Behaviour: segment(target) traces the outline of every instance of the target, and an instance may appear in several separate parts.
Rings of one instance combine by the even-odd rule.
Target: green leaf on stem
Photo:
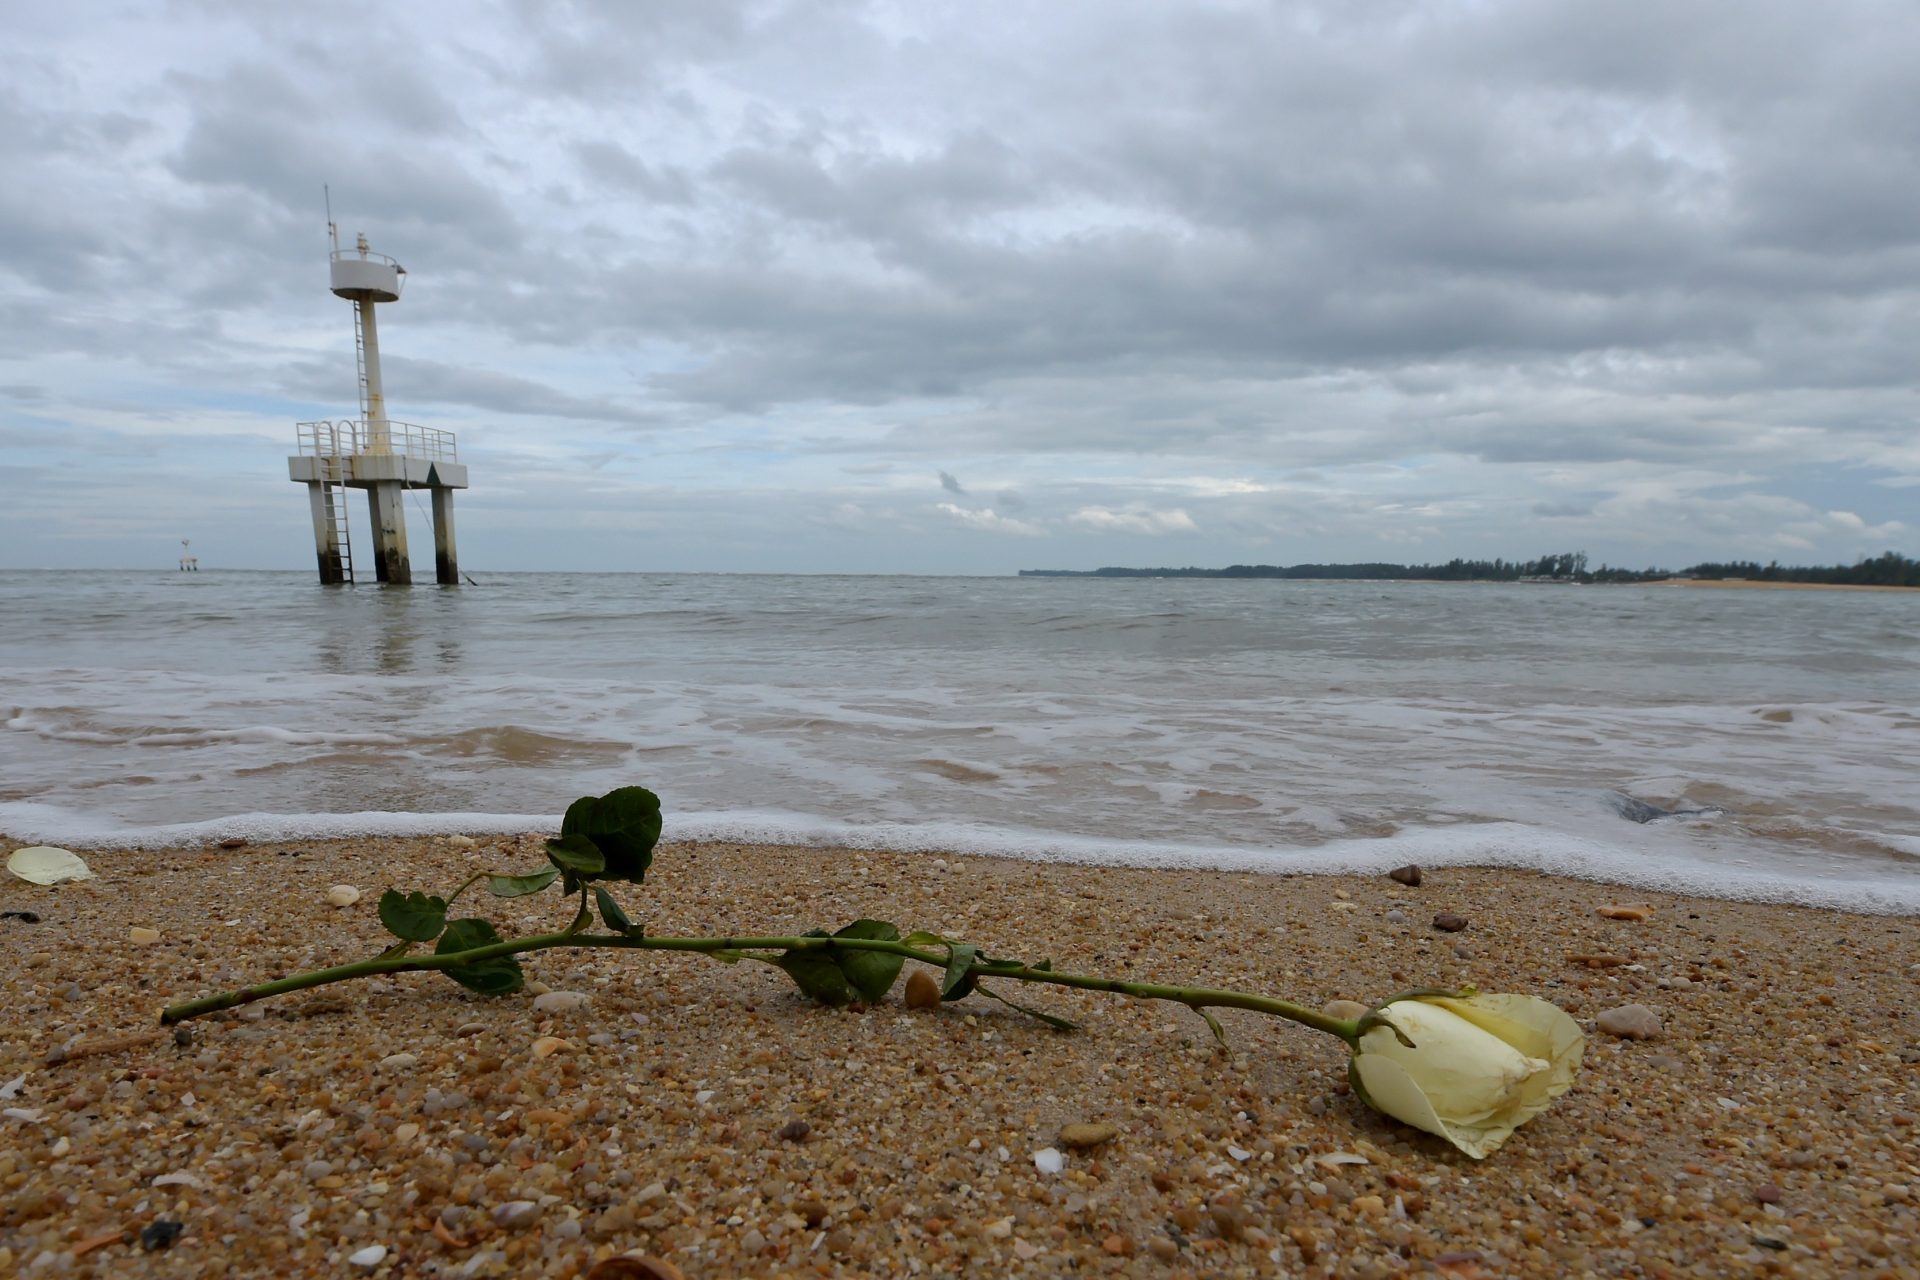
[[[531,895],[544,889],[560,876],[559,866],[551,866],[529,874],[516,876],[491,874],[487,876],[488,891],[494,896],[509,898]]]
[[[1222,1048],[1228,1048],[1228,1043],[1224,1030],[1218,1019],[1210,1010],[1195,1007],[1195,1012],[1203,1018],[1217,1043]]]
[[[495,996],[510,994],[524,986],[524,974],[515,956],[505,955],[471,962],[441,971],[459,984],[482,995]],[[449,922],[435,949],[435,955],[449,955],[497,944],[505,941],[490,922],[479,918],[468,918]]]
[[[904,963],[904,956],[874,951],[835,949],[831,954],[846,980],[863,1001],[870,1004],[879,1002],[892,986]],[[900,937],[897,927],[890,923],[872,919],[860,919],[837,931],[833,937],[894,941]]]
[[[625,935],[634,935],[642,932],[627,916],[614,898],[605,889],[595,885],[593,891],[603,922],[613,931]]]
[[[584,835],[574,834],[546,840],[545,845],[548,856],[556,867],[572,876],[589,877],[605,870],[606,864],[604,856],[594,842]]]
[[[446,922],[447,903],[445,899],[415,891],[403,895],[395,889],[387,889],[378,902],[378,916],[390,933],[405,942],[430,942],[440,936]]]
[[[601,854],[601,865],[594,867],[567,867],[583,881],[600,878],[636,882],[643,880],[662,830],[659,797],[643,787],[623,787],[600,797],[583,797],[571,804],[562,819],[561,841],[570,845],[574,837],[582,838]]]
[[[941,1000],[945,1002],[963,999],[974,991],[976,980],[972,967],[978,954],[978,945],[967,943],[948,943],[949,955],[941,986]]]
[[[848,1004],[855,998],[855,992],[833,955],[825,950],[798,950],[788,949],[770,961],[789,975],[804,994],[820,1003],[836,1007]],[[830,936],[823,930],[813,930],[801,936],[824,938]]]

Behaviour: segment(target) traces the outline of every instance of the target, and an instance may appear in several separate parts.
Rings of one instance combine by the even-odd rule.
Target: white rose
[[[1396,1000],[1377,1011],[1391,1026],[1373,1026],[1357,1042],[1348,1072],[1356,1094],[1372,1108],[1447,1140],[1475,1159],[1485,1158],[1519,1126],[1541,1112],[1570,1087],[1584,1050],[1585,1036],[1568,1014],[1544,1000],[1507,993],[1461,997],[1425,996]]]

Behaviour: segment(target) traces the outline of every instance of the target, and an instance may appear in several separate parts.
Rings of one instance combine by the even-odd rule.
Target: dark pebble
[[[805,1120],[794,1119],[786,1123],[776,1132],[776,1136],[782,1140],[795,1143],[804,1141],[811,1132],[810,1126]]]
[[[193,1035],[190,1028],[182,1026],[176,1028],[173,1035],[173,1039],[176,1046],[183,1049],[191,1047],[193,1043]]]
[[[1442,912],[1435,916],[1432,923],[1435,929],[1446,932],[1458,932],[1467,928],[1469,923],[1467,918],[1456,913],[1448,912]]]
[[[218,841],[218,847],[227,850],[239,849],[247,846],[248,842],[245,838],[232,837]]]
[[[1388,874],[1390,879],[1407,886],[1418,887],[1422,882],[1422,870],[1416,865],[1410,864],[1391,870]]]
[[[160,1218],[142,1229],[140,1239],[143,1249],[147,1251],[165,1250],[171,1247],[184,1230],[184,1223]]]
[[[39,923],[41,918],[37,913],[30,911],[6,911],[0,913],[0,919],[15,919],[27,924]]]
[[[1774,1251],[1784,1251],[1789,1247],[1785,1242],[1774,1238],[1756,1235],[1751,1238],[1754,1245],[1758,1247]]]
[[[1754,1192],[1755,1200],[1762,1204],[1776,1204],[1780,1202],[1783,1196],[1782,1188],[1771,1183],[1758,1186]]]

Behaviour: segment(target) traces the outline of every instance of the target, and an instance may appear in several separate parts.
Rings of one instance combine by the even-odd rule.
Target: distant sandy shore
[[[1564,1006],[1591,1035],[1577,1088],[1482,1164],[1367,1110],[1347,1093],[1342,1045],[1253,1013],[1222,1012],[1226,1050],[1182,1007],[1032,987],[1003,993],[1082,1024],[1065,1036],[981,996],[928,1010],[816,1008],[771,967],[659,955],[553,951],[526,958],[530,978],[588,998],[578,1010],[539,1013],[530,992],[489,1001],[430,973],[330,986],[160,1030],[163,1003],[380,951],[377,892],[389,883],[444,892],[475,870],[538,867],[538,843],[522,836],[461,847],[444,838],[302,841],[232,850],[84,850],[100,879],[48,889],[0,876],[1,924],[0,1106],[0,1274],[132,1276],[580,1276],[595,1259],[637,1248],[671,1259],[690,1280],[767,1276],[1296,1277],[1665,1275],[1920,1276],[1920,1157],[1916,1157],[1920,921],[1637,892],[1519,872],[1437,869],[1416,889],[1379,877],[1312,877],[1057,866],[978,858],[722,844],[663,847],[650,880],[618,895],[651,935],[804,931],[874,915],[1071,971],[1245,988],[1317,1003],[1431,984],[1539,994]],[[525,900],[461,899],[511,935],[552,929],[571,912],[552,892]],[[1045,1174],[1033,1162],[1074,1121],[1113,1125],[1116,1137]],[[1659,1039],[1623,1041],[1594,1029],[1602,1010],[1646,1004],[1665,1024]],[[171,1249],[146,1252],[126,1237],[164,1218],[185,1228]],[[1629,901],[1656,909],[1644,922],[1601,919],[1596,908]],[[330,885],[362,888],[357,905],[327,907]],[[1469,918],[1462,933],[1431,926],[1441,910]]]
[[[1735,589],[1791,590],[1844,592],[1875,592],[1920,593],[1920,588],[1858,584],[1841,584],[1735,579],[1700,579],[1670,578],[1648,582],[1640,585],[1671,587]]]

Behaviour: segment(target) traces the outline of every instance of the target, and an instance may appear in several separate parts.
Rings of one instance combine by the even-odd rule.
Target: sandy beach
[[[551,951],[526,957],[530,991],[488,1001],[435,974],[407,974],[300,993],[161,1030],[162,1005],[245,982],[372,955],[386,944],[373,901],[387,884],[444,893],[474,870],[539,866],[536,841],[487,838],[468,849],[441,837],[203,849],[83,851],[100,879],[45,889],[4,877],[0,922],[9,1015],[0,1039],[6,1142],[0,1150],[0,1273],[30,1276],[573,1276],[627,1249],[669,1258],[689,1278],[744,1276],[1920,1275],[1920,1159],[1916,1153],[1920,925],[1913,920],[1677,897],[1513,872],[1437,869],[1416,889],[1389,880],[1127,870],[754,845],[663,846],[646,886],[623,886],[622,901],[650,935],[804,931],[874,915],[1066,970],[1244,988],[1316,1004],[1435,983],[1541,995],[1563,1005],[1590,1033],[1576,1089],[1484,1163],[1372,1113],[1347,1094],[1341,1044],[1286,1022],[1225,1011],[1226,1050],[1187,1009],[1029,986],[1004,993],[1082,1024],[1065,1035],[981,997],[930,1009],[813,1007],[772,967],[665,955]],[[510,935],[558,928],[571,912],[556,893],[473,904]],[[1116,1135],[1047,1175],[1032,1160],[1071,1123],[1111,1124]],[[1600,1012],[1634,1002],[1659,1015],[1659,1038],[1627,1041],[1595,1030]],[[138,1233],[163,1218],[184,1227],[171,1248],[143,1250]],[[533,997],[548,988],[587,997],[574,1011],[540,1014]],[[1649,904],[1648,920],[1603,920],[1598,907]],[[326,905],[336,883],[365,891],[351,908]],[[1468,917],[1457,934],[1431,927],[1440,910]]]

